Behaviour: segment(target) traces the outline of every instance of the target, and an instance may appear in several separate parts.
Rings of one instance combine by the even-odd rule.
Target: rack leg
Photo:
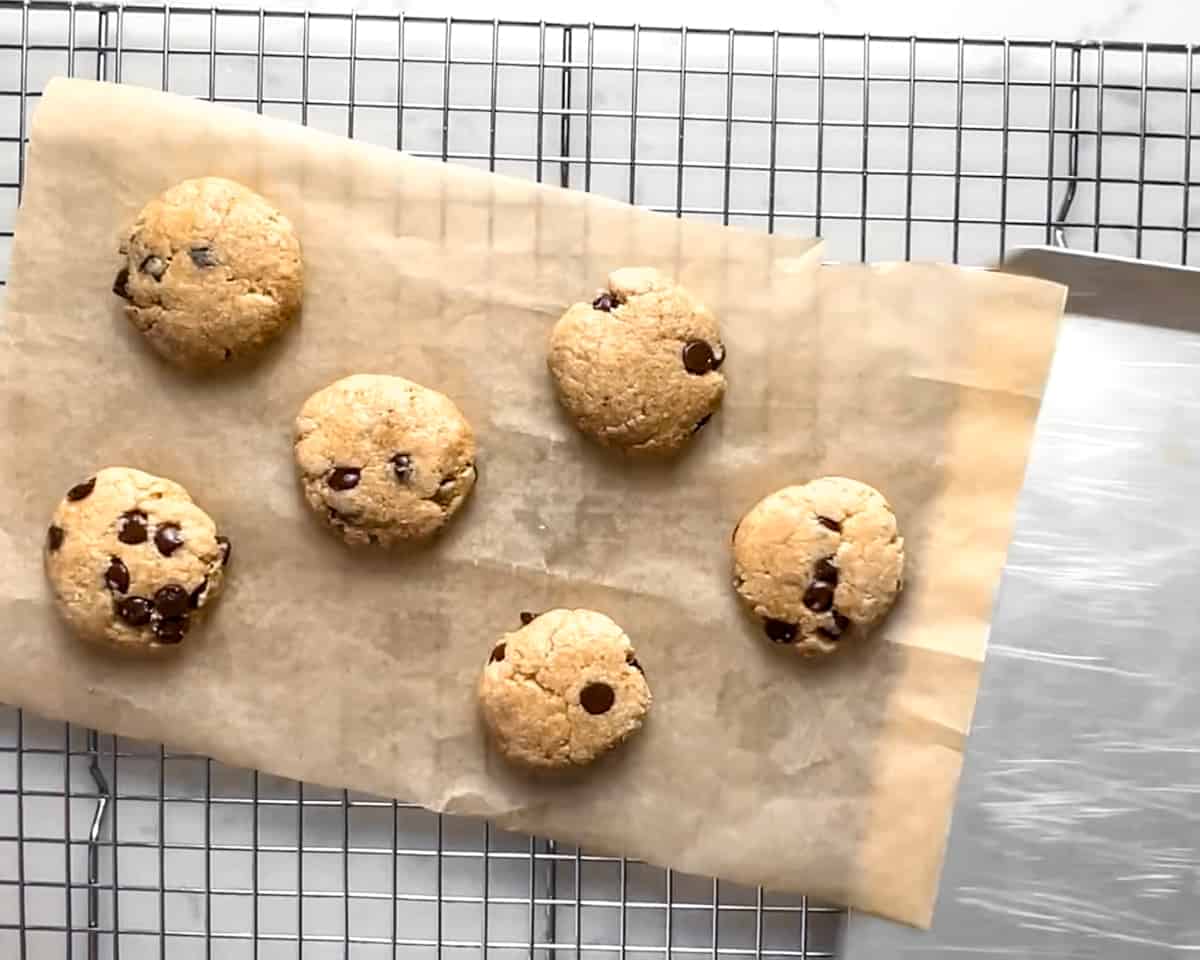
[[[1054,219],[1054,245],[1065,249],[1069,246],[1066,238],[1065,225],[1076,198],[1079,167],[1080,141],[1079,128],[1081,113],[1081,95],[1080,91],[1082,68],[1080,47],[1076,46],[1072,49],[1070,78],[1071,84],[1069,99],[1069,120],[1070,126],[1068,160],[1068,178],[1066,191]],[[1052,64],[1050,69],[1054,69],[1056,65]]]
[[[99,733],[90,729],[87,733],[87,748],[89,755],[89,771],[99,794],[89,830],[87,853],[87,926],[88,960],[99,960],[99,934],[100,916],[99,901],[100,841],[111,796],[111,791],[100,764]]]

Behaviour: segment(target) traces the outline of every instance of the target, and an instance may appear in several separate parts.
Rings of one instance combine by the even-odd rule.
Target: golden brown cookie
[[[895,515],[884,496],[867,484],[841,477],[824,477],[802,485],[783,488],[762,499],[742,518],[733,534],[734,586],[741,597],[763,621],[767,637],[775,643],[790,644],[803,656],[834,652],[845,638],[880,621],[891,608],[901,589],[905,554]]]
[[[215,524],[178,483],[126,467],[110,467],[71,488],[55,512],[46,536],[45,567],[62,615],[79,636],[91,642],[131,652],[151,652],[177,648],[198,619],[219,595],[230,554],[229,540],[218,535]]]
[[[523,615],[527,625],[504,636],[493,648],[479,682],[478,695],[483,715],[498,750],[507,759],[530,767],[558,769],[587,765],[625,740],[640,728],[651,703],[651,693],[629,637],[608,617],[595,611],[555,609],[534,617]]]
[[[720,404],[727,384],[719,369],[726,356],[718,324],[711,312],[688,292],[651,268],[624,268],[609,274],[608,288],[590,303],[578,303],[569,308],[551,331],[547,361],[563,407],[582,432],[609,446],[633,453],[673,454],[707,423]]]
[[[458,511],[474,487],[476,447],[472,428],[454,403],[443,394],[396,376],[358,374],[343,378],[315,393],[304,404],[295,422],[295,455],[306,500],[315,512],[350,544],[392,544],[431,537]]]
[[[143,209],[119,248],[125,262],[115,277],[113,292],[126,301],[125,314],[157,351],[174,364],[192,371],[208,370],[261,350],[287,327],[299,313],[303,289],[303,267],[299,242],[289,220],[258,193],[232,181],[213,176],[182,181],[151,201]]]

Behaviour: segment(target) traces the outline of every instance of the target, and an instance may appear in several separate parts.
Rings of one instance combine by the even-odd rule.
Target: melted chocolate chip
[[[502,642],[496,645],[491,652],[489,659],[489,662],[496,662],[503,661],[505,657],[506,644]]]
[[[178,617],[186,615],[189,608],[189,594],[185,587],[178,584],[169,584],[159,589],[154,595],[154,604],[157,611],[164,617]]]
[[[56,551],[61,548],[65,538],[65,531],[60,527],[56,525],[50,525],[47,531],[46,543],[48,549],[52,552]]]
[[[116,610],[118,616],[128,624],[135,627],[143,626],[150,622],[153,611],[153,605],[148,599],[138,596],[130,596],[122,599],[117,603]]]
[[[796,636],[797,628],[795,624],[772,618],[764,620],[764,628],[767,636],[772,642],[784,644],[793,642]]]
[[[217,266],[219,262],[211,247],[207,246],[197,246],[189,249],[189,255],[196,267],[208,269]]]
[[[122,515],[118,522],[118,538],[121,542],[132,545],[141,544],[148,539],[147,518],[142,511],[132,510]]]
[[[335,467],[330,473],[327,479],[328,484],[333,490],[344,491],[357,487],[361,478],[361,469],[354,467]]]
[[[538,614],[527,611],[522,611],[519,616],[522,625],[527,625],[537,618]]]
[[[694,340],[686,343],[682,351],[682,359],[687,372],[694,375],[700,375],[715,369],[714,365],[715,357],[713,349],[705,340]]]
[[[817,519],[821,525],[835,532],[842,532],[842,526],[839,521],[823,516],[818,516]]]
[[[166,523],[159,526],[155,534],[154,541],[160,553],[164,556],[170,556],[185,542],[180,526],[174,523]]]
[[[626,655],[626,661],[628,665],[633,667],[644,675],[644,670],[637,659],[631,652]]]
[[[155,255],[149,255],[141,263],[139,269],[142,272],[147,274],[157,281],[161,281],[163,275],[165,274],[167,267],[166,261]]]
[[[850,625],[850,619],[835,609],[832,612],[832,617],[836,628],[839,633],[846,631]]]
[[[836,565],[833,563],[831,558],[822,558],[815,563],[814,574],[817,580],[836,586],[839,578],[839,571]]]
[[[580,703],[589,714],[596,715],[606,713],[613,705],[615,701],[615,693],[612,687],[605,683],[599,682],[594,682],[586,685],[580,692]]]
[[[803,602],[806,607],[814,612],[825,612],[832,607],[834,596],[834,589],[830,584],[819,581],[813,581],[808,587],[803,597]]]
[[[226,537],[222,535],[218,535],[215,539],[222,553],[222,566],[228,565],[231,557],[232,548],[231,541]]]
[[[67,500],[75,502],[80,501],[88,497],[93,491],[97,480],[93,477],[70,488],[66,495]]]
[[[191,609],[198,609],[201,605],[205,593],[208,587],[208,581],[206,577],[189,595],[189,605]]]
[[[130,583],[130,575],[128,569],[123,561],[116,557],[112,557],[109,566],[104,575],[104,580],[108,588],[120,593],[127,593]]]
[[[604,291],[596,297],[592,304],[593,309],[608,312],[612,310],[615,306],[619,305],[619,301],[616,296],[609,291]]]
[[[116,295],[128,301],[132,299],[128,291],[129,269],[126,267],[120,269],[116,275],[112,287],[112,292]]]
[[[154,626],[153,631],[156,638],[161,644],[177,644],[181,642],[189,629],[190,623],[186,616],[160,619]]]
[[[712,414],[710,413],[701,418],[692,428],[692,432],[693,434],[697,432],[710,422],[712,418]]]
[[[837,642],[840,638],[840,633],[824,627],[818,627],[814,632],[816,636],[829,642]]]
[[[397,453],[390,459],[396,479],[403,484],[407,484],[413,475],[413,462],[411,456],[406,453]]]

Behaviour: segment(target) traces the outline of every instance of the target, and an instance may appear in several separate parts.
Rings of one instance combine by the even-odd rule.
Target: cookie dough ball
[[[312,395],[304,404],[295,422],[295,455],[305,496],[310,506],[348,543],[392,545],[402,541],[424,539],[436,533],[462,505],[474,486],[476,448],[472,428],[454,403],[443,394],[396,376],[358,374],[341,379]]]
[[[884,617],[901,591],[905,545],[898,533],[896,517],[884,496],[867,484],[841,477],[824,477],[800,486],[789,486],[765,497],[742,518],[733,534],[734,587],[763,623],[766,635],[773,643],[790,644],[802,655],[831,654],[852,631],[866,629]]]
[[[651,268],[624,268],[609,274],[608,287],[591,303],[576,303],[560,318],[550,335],[548,361],[562,405],[581,431],[608,446],[633,453],[673,454],[707,423],[720,405],[727,384],[719,369],[726,356],[718,324],[711,312],[690,294]]]
[[[113,292],[126,301],[126,317],[168,361],[191,371],[205,371],[259,351],[291,323],[301,308],[303,273],[300,244],[288,219],[261,196],[236,182],[207,176],[175,185],[145,206],[119,248],[125,262],[115,277]]]
[[[477,688],[483,715],[499,752],[509,760],[531,767],[557,769],[587,765],[629,737],[641,727],[651,702],[651,693],[629,637],[612,619],[595,611],[555,609],[535,617],[523,614],[524,627],[506,635],[493,647]]]
[[[177,648],[220,593],[230,553],[230,541],[219,535],[212,519],[194,503],[185,488],[174,482],[128,467],[110,467],[72,487],[55,512],[45,540],[45,568],[62,615],[78,635],[88,641],[129,652],[152,652]]]

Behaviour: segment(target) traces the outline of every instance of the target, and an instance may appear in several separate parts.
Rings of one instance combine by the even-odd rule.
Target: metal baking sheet
[[[843,946],[846,960],[948,956],[1144,960],[1200,954],[1200,502],[1200,271],[1047,248],[1014,251],[1003,269],[1069,285],[1069,300],[1018,509],[1016,530],[997,601],[985,670],[951,832],[933,931],[925,934],[854,913]]]

